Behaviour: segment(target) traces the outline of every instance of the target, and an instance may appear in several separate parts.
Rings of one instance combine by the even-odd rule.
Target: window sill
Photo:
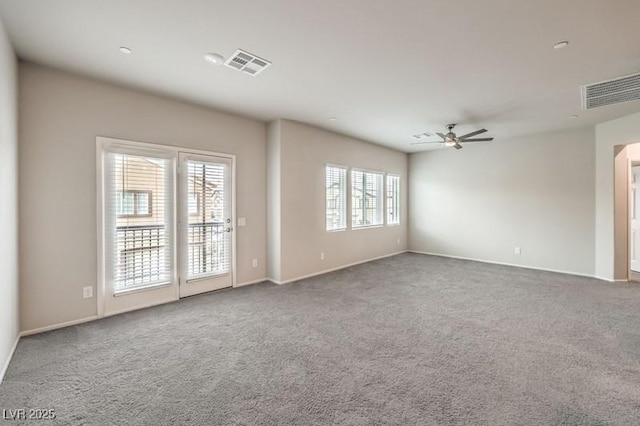
[[[356,227],[352,226],[351,229],[354,230],[359,230],[377,228],[382,228],[385,226],[381,224],[379,225],[374,225],[358,226]]]
[[[154,284],[127,289],[121,290],[114,293],[113,296],[116,297],[122,296],[134,293],[151,290],[159,288],[163,288],[171,285],[171,282],[164,282],[162,283]]]

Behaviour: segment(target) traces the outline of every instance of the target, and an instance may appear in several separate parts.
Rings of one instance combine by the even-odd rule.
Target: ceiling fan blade
[[[441,144],[444,142],[442,141],[425,141],[421,142],[413,142],[409,144],[412,145],[418,145],[422,144],[435,143]]]
[[[469,139],[461,140],[459,141],[465,143],[468,142],[478,142],[491,141],[495,139],[492,137],[490,138],[483,138]]]
[[[481,129],[476,131],[475,131],[462,136],[459,136],[458,139],[462,139],[472,137],[474,136],[488,131],[485,129]]]
[[[457,143],[454,145],[452,146],[457,150],[464,148],[458,143]]]
[[[436,135],[437,135],[443,139],[444,140],[446,140],[446,136],[442,133],[436,133]]]

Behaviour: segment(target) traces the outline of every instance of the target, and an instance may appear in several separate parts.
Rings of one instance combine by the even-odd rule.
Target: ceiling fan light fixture
[[[487,130],[483,128],[461,136],[457,136],[453,131],[456,125],[457,124],[448,124],[446,127],[448,131],[446,134],[442,133],[435,133],[443,140],[436,142],[441,144],[446,147],[452,147],[458,150],[464,147],[463,146],[462,143],[473,142],[486,142],[491,141],[495,138],[492,137],[488,138],[473,138],[473,137],[483,133],[487,132]],[[416,144],[429,143],[428,141],[426,142],[415,142],[411,145]]]

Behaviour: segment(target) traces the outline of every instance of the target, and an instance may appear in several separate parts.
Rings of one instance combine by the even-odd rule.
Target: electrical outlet
[[[252,264],[252,266],[255,267],[253,268],[258,267],[258,259],[253,259]]]
[[[322,252],[320,254],[320,260],[325,260],[325,254],[326,253]]]
[[[88,298],[92,298],[93,296],[93,288],[89,286],[90,287],[83,287],[83,298],[87,299]]]
[[[517,255],[520,255],[521,253],[521,248],[516,246],[514,249],[514,253]]]

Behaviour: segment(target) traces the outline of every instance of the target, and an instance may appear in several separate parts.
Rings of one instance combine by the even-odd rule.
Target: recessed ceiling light
[[[330,119],[328,120],[333,121],[337,121],[337,118],[335,117],[330,117]]]
[[[204,56],[205,61],[211,64],[219,65],[223,63],[225,58],[221,55],[217,53],[206,53]]]
[[[554,49],[561,49],[567,46],[570,43],[567,41],[563,41],[559,42],[554,45]]]
[[[577,115],[571,115],[570,118],[572,119],[576,119],[580,117]]]
[[[129,48],[125,46],[120,46],[119,49],[121,53],[129,55],[132,54],[132,50]]]

